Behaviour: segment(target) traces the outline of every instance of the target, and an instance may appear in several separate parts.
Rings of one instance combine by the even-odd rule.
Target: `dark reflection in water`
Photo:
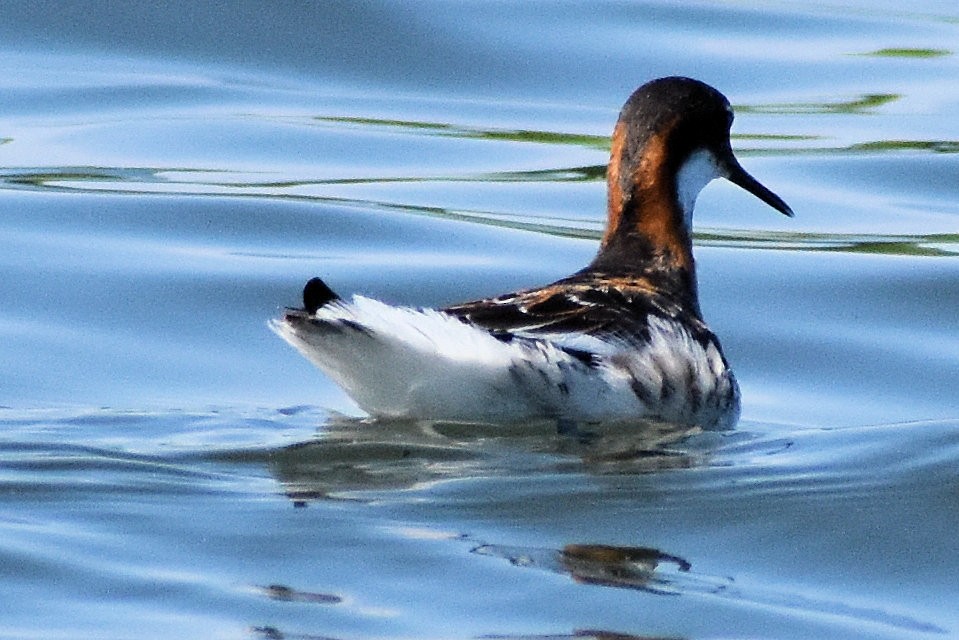
[[[273,600],[284,602],[295,602],[317,604],[337,604],[342,602],[342,598],[338,596],[330,594],[302,591],[284,585],[276,584],[257,588],[265,596]]]
[[[754,485],[770,473],[742,463],[743,448],[760,463],[759,469],[796,458],[794,436],[787,441],[771,436],[752,443],[750,433],[709,434],[679,430],[662,424],[622,425],[606,427],[587,440],[557,434],[549,423],[504,427],[439,423],[391,422],[340,419],[332,422],[312,441],[276,449],[268,455],[269,468],[296,506],[305,506],[312,500],[388,501],[398,492],[446,479],[467,480],[500,476],[521,479],[552,475],[570,477],[656,474],[659,489],[688,493],[700,500],[730,500],[729,487],[737,478]],[[447,538],[456,544],[467,543],[472,556],[502,559],[518,571],[536,570],[566,576],[580,588],[627,590],[650,596],[682,597],[792,612],[796,615],[825,616],[902,631],[941,634],[944,629],[920,618],[848,601],[841,597],[737,580],[733,575],[712,575],[695,570],[692,558],[680,548],[666,549],[644,544],[616,545],[581,540],[556,547],[528,546],[484,540],[467,533]],[[823,480],[811,480],[811,467],[825,474],[823,464],[800,456],[801,469],[792,474],[783,468],[771,475],[778,488],[783,476],[796,476],[822,486]],[[884,455],[894,455],[880,444],[885,429],[870,429],[860,434]],[[572,635],[543,637],[638,637],[577,630]],[[835,443],[821,453],[834,463],[847,460]],[[859,460],[857,466],[876,469],[884,464]],[[742,487],[733,494],[733,501],[750,496]],[[841,443],[853,436],[838,430],[834,435]],[[846,489],[855,488],[859,480],[845,478]],[[697,468],[696,478],[675,470]],[[286,597],[285,589],[269,597]]]
[[[482,636],[483,639],[500,640],[573,640],[577,639],[596,640],[677,640],[677,636],[653,636],[626,634],[602,630],[584,629],[577,630],[570,634],[526,635],[494,635]]]
[[[479,636],[480,640],[678,640],[677,636],[652,636],[627,634],[604,630],[585,629],[576,630],[569,634],[515,635],[487,635]],[[277,627],[268,626],[261,626],[250,629],[259,640],[337,640],[331,636],[284,632]]]
[[[258,640],[336,640],[333,636],[283,632],[280,628],[273,626],[256,626],[251,628],[251,631]]]
[[[650,593],[664,595],[675,595],[680,593],[669,575],[677,572],[688,573],[692,565],[683,558],[648,547],[628,547],[593,544],[569,544],[558,550],[524,548],[485,544],[472,549],[475,554],[504,558],[515,566],[542,569],[570,575],[577,582],[584,584],[642,590]]]
[[[534,583],[592,604],[634,598],[638,606],[714,607],[751,614],[772,611],[793,622],[806,619],[873,625],[896,637],[904,632],[942,635],[944,627],[902,603],[813,588],[803,564],[837,570],[846,566],[830,549],[840,536],[858,546],[851,551],[867,576],[906,575],[900,567],[914,565],[930,579],[938,565],[952,557],[950,543],[935,544],[954,532],[955,460],[959,440],[956,421],[844,429],[787,431],[746,424],[734,432],[693,434],[656,424],[610,425],[584,440],[557,434],[551,423],[505,426],[336,420],[309,408],[295,407],[265,414],[133,414],[108,411],[53,416],[7,415],[2,424],[6,440],[0,450],[7,499],[17,506],[18,520],[5,520],[8,579],[19,585],[33,560],[22,553],[26,539],[82,564],[98,562],[107,549],[116,566],[105,573],[79,571],[75,583],[103,580],[110,589],[121,588],[158,526],[171,542],[170,555],[143,569],[144,588],[170,592],[168,573],[207,576],[227,557],[239,556],[264,569],[233,572],[219,589],[237,600],[254,638],[323,638],[326,618],[368,622],[376,605],[397,606],[383,592],[415,575],[421,597],[435,586],[469,597],[449,569],[506,583],[519,571],[517,584]],[[773,577],[756,579],[751,547],[729,553],[729,539],[752,540],[757,532],[777,542],[783,560]],[[35,529],[42,508],[69,532],[102,530],[104,511],[117,532],[106,546],[87,535],[62,537],[57,528]],[[560,627],[556,635],[503,635],[487,637],[629,638],[583,624]],[[320,431],[304,443],[263,447],[264,440],[308,437],[319,424]],[[313,507],[296,511],[278,496],[267,469],[294,503]],[[810,533],[789,527],[792,518],[812,523]],[[296,572],[277,571],[278,557],[298,567]],[[143,519],[144,504],[161,514]],[[353,548],[354,558],[337,557],[344,548]],[[183,539],[196,542],[184,556]],[[362,566],[363,581],[349,579]],[[490,486],[509,489],[494,497]],[[488,622],[478,633],[500,628]],[[165,513],[178,513],[172,525]]]
[[[635,590],[654,595],[681,596],[728,600],[747,605],[775,607],[802,612],[838,616],[862,623],[866,622],[903,630],[940,634],[946,632],[942,628],[919,619],[882,610],[852,605],[836,600],[813,598],[799,594],[765,589],[761,590],[737,585],[733,577],[698,574],[693,571],[691,563],[681,557],[647,547],[627,547],[596,544],[568,544],[561,549],[525,548],[484,544],[472,549],[477,554],[503,558],[516,567],[543,570],[570,576],[576,582],[585,585]]]
[[[604,426],[579,437],[556,433],[554,424],[546,422],[511,426],[399,421],[381,422],[359,419],[340,419],[329,424],[316,439],[275,450],[269,456],[270,472],[282,483],[285,493],[299,506],[316,499],[363,499],[362,492],[408,488],[436,480],[522,473],[585,471],[594,474],[625,474],[689,468],[700,463],[705,453],[684,446],[684,440],[700,430],[653,422]]]

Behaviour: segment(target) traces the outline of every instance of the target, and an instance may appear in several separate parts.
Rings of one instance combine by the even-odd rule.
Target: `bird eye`
[[[734,113],[731,105],[726,104],[726,109],[728,123],[728,126],[731,127],[733,123],[734,119]]]

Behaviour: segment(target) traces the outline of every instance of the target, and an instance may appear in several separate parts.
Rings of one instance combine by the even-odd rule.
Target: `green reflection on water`
[[[857,154],[866,155],[895,152],[926,152],[947,154],[959,153],[959,141],[953,140],[881,140],[856,143],[844,146],[818,146],[814,147],[778,148],[765,147],[761,148],[736,148],[736,154],[740,156],[777,156],[800,155],[823,156]]]
[[[479,210],[463,210],[360,198],[299,193],[292,191],[294,187],[340,184],[403,182],[579,181],[604,179],[605,165],[538,171],[483,174],[471,177],[387,178],[243,183],[190,181],[180,183],[171,177],[177,173],[229,175],[229,171],[156,169],[64,168],[46,170],[5,170],[0,173],[0,185],[17,188],[138,195],[159,193],[188,195],[192,197],[223,196],[297,200],[429,216],[571,238],[599,240],[606,220],[565,219],[553,216],[531,216]],[[938,234],[897,236],[788,232],[699,228],[694,234],[697,245],[751,249],[835,252],[940,257],[959,257],[959,234]],[[959,151],[959,143],[949,143],[948,152]],[[891,143],[894,150],[904,148],[902,143]],[[177,191],[177,183],[190,188]],[[161,192],[149,185],[163,185]],[[929,149],[924,143],[916,148]]]
[[[959,234],[935,234],[896,236],[849,234],[713,229],[694,230],[694,242],[700,246],[725,247],[744,249],[754,249],[854,253],[930,257],[959,257]],[[583,221],[563,221],[556,218],[538,219],[527,217],[490,214],[482,212],[456,211],[438,208],[418,212],[446,218],[572,238],[599,240],[604,232],[598,221],[592,225]],[[393,205],[392,207],[406,210],[406,207]]]
[[[107,183],[142,183],[146,184],[164,182],[164,180],[157,175],[162,172],[177,171],[184,171],[183,169],[147,168],[78,167],[59,167],[55,168],[7,168],[0,170],[0,185],[9,185],[42,189],[69,190],[83,190],[65,186],[58,183],[69,182],[91,183],[92,190],[101,191],[92,185]]]
[[[786,134],[764,134],[760,133],[740,134],[732,133],[730,138],[736,140],[771,141],[782,141],[786,142],[795,141],[805,141],[822,139],[822,136],[812,135]]]
[[[860,114],[872,112],[878,108],[902,98],[901,94],[890,94],[878,93],[876,94],[864,94],[854,99],[835,102],[811,102],[781,103],[750,105],[740,105],[735,107],[736,113],[772,114],[781,115],[836,114]]]
[[[405,212],[560,236],[595,240],[601,237],[604,220],[574,220],[477,210],[460,210],[321,193],[323,186],[404,183],[592,182],[605,180],[606,164],[545,169],[487,172],[463,175],[399,176],[379,176],[338,178],[256,179],[259,172],[184,168],[114,167],[10,167],[0,170],[0,188],[31,189],[127,194],[179,194],[192,196],[227,196],[287,199]],[[705,245],[787,250],[824,251],[921,256],[959,256],[959,235],[948,234],[900,237],[721,230],[704,229],[695,234],[697,243]],[[320,121],[343,126],[385,128],[417,135],[430,135],[506,142],[572,145],[603,150],[609,149],[608,137],[521,129],[487,129],[432,122],[352,117],[311,117],[310,122]],[[861,142],[839,147],[807,146],[809,141],[821,140],[822,136],[754,133],[734,135],[736,141],[757,143],[756,147],[737,148],[737,154],[773,156],[895,153],[900,152],[959,153],[959,140],[886,140]],[[833,113],[862,113],[898,99],[898,94],[867,94],[850,101],[834,103],[802,103],[739,107],[745,112],[788,113],[810,112]],[[774,146],[761,146],[768,141]]]
[[[783,250],[834,252],[935,257],[959,257],[959,234],[935,234],[886,236],[871,234],[847,234],[737,230],[707,230],[694,232],[695,241],[706,246],[721,246],[743,248],[761,248]]]
[[[608,151],[611,145],[608,137],[582,134],[528,130],[506,130],[460,127],[443,123],[351,117],[316,117],[316,121],[405,130],[411,133],[471,139],[498,141],[583,146],[593,149]],[[355,184],[373,182],[479,181],[507,182],[548,181],[563,182],[604,179],[606,166],[595,165],[532,171],[517,171],[490,173],[472,177],[442,177],[412,178],[398,177],[341,179],[311,182],[313,184]],[[959,141],[945,140],[889,140],[861,142],[841,147],[828,146],[737,148],[737,153],[748,155],[774,155],[887,152],[892,151],[928,151],[938,153],[959,153]],[[854,100],[834,103],[787,103],[767,105],[739,106],[737,110],[745,112],[785,115],[817,113],[824,114],[861,114],[898,99],[900,94],[866,94]],[[796,143],[823,140],[824,136],[801,134],[740,133],[730,136],[735,141]],[[271,183],[273,187],[283,183]]]
[[[939,153],[954,153],[959,152],[959,141],[931,140],[890,140],[888,141],[877,141],[853,144],[848,148],[853,151],[929,151]]]
[[[609,139],[605,136],[519,129],[515,130],[503,129],[488,129],[458,126],[442,123],[340,116],[341,117],[318,117],[314,119],[325,122],[404,129],[430,135],[529,143],[575,145],[605,150],[609,148]]]
[[[922,48],[885,48],[859,55],[879,57],[914,58],[932,58],[952,55],[952,51],[944,49]]]

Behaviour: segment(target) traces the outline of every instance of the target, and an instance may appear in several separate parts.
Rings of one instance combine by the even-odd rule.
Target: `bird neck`
[[[679,197],[677,186],[677,167],[670,162],[666,134],[652,134],[639,145],[628,139],[626,126],[620,121],[614,130],[610,161],[607,173],[608,193],[608,224],[596,257],[590,266],[589,270],[645,277],[655,282],[672,296],[685,303],[698,314],[698,296],[689,222],[693,201],[685,204],[691,211],[685,211]]]

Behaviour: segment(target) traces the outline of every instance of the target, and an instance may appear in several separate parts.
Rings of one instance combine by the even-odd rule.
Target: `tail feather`
[[[303,307],[306,312],[311,315],[315,314],[317,310],[332,302],[342,299],[320,278],[314,277],[307,282],[303,291]]]

